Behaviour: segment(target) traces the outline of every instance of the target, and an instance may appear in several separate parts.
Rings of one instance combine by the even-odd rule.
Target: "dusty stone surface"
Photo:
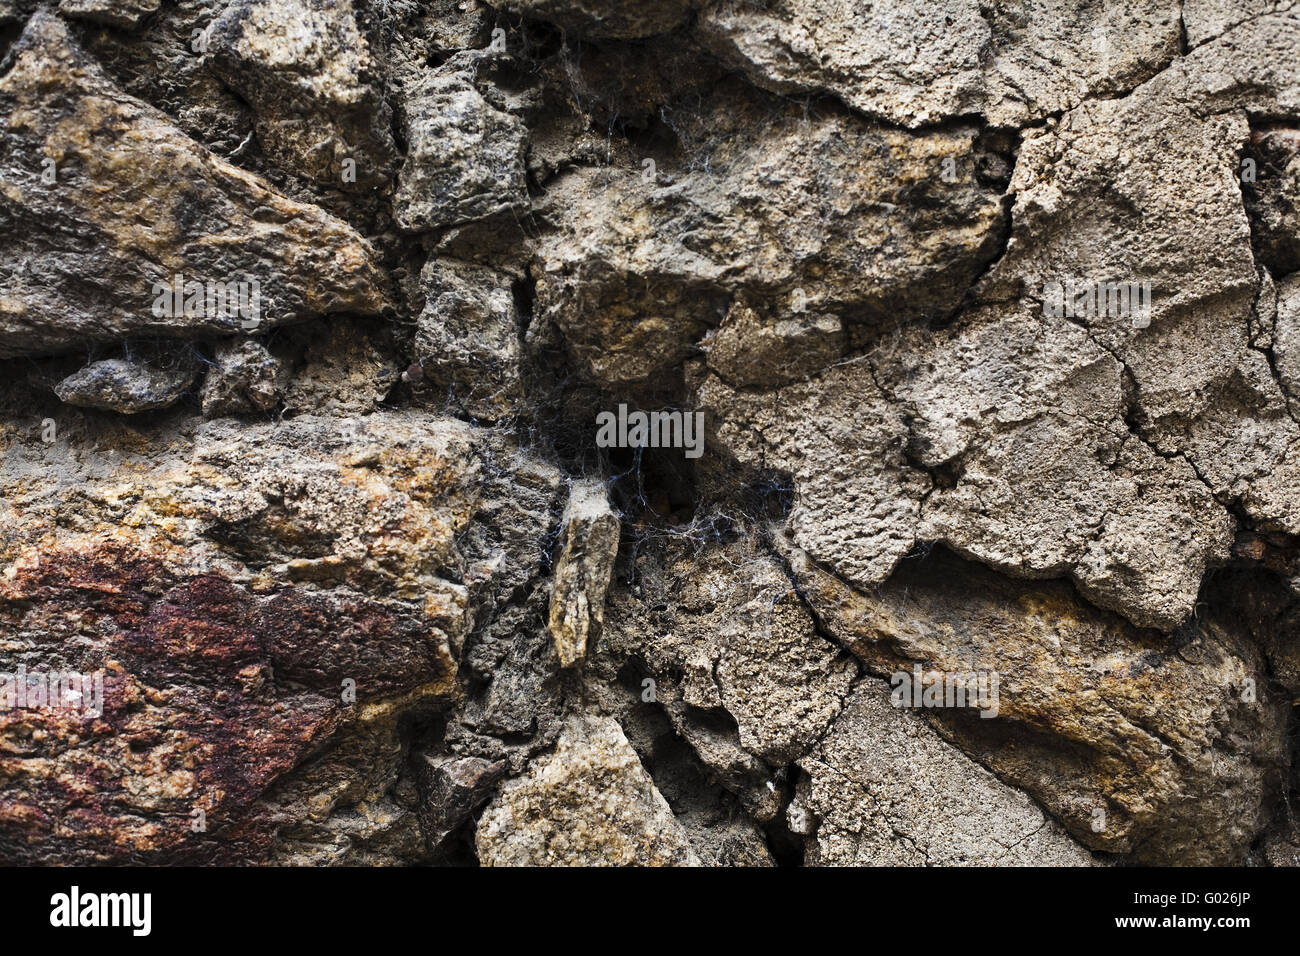
[[[722,321],[730,297],[743,290],[777,320],[804,312],[839,314],[864,324],[943,315],[956,307],[966,287],[995,254],[1005,222],[997,190],[978,176],[969,154],[981,152],[973,126],[919,135],[876,127],[834,108],[807,110],[725,83],[706,102],[691,96],[691,112],[679,103],[671,115],[680,144],[670,155],[627,156],[610,168],[578,169],[552,180],[538,212],[555,226],[542,241],[532,270],[537,283],[538,320],[560,328],[579,368],[601,384],[626,388],[674,372],[706,330]],[[896,211],[911,199],[921,211],[917,217],[899,218]],[[956,164],[953,184],[940,179],[946,158]],[[825,156],[859,157],[854,164]]]
[[[486,266],[432,257],[422,270],[421,283],[425,298],[414,341],[414,356],[419,367],[417,381],[455,408],[484,421],[496,421],[517,413],[523,397],[521,325],[510,276]]]
[[[1266,821],[1265,808],[1281,783],[1288,762],[1280,732],[1287,722],[1286,702],[1269,692],[1261,655],[1232,618],[1187,626],[1170,637],[1134,629],[1113,616],[1090,608],[1058,582],[1024,586],[942,553],[911,562],[875,595],[859,593],[812,565],[805,553],[787,550],[793,570],[825,626],[881,677],[920,666],[943,673],[984,672],[1000,675],[997,717],[988,720],[963,708],[932,709],[941,731],[1008,781],[1032,793],[1081,842],[1094,849],[1128,853],[1148,862],[1210,865],[1243,861]],[[1054,755],[1040,760],[1042,746]]]
[[[0,851],[7,862],[347,865],[1295,865],[1300,625],[1300,9],[1293,0],[886,4],[821,0],[286,0],[0,0]],[[609,442],[598,417],[619,408],[698,420],[703,448],[670,431]],[[931,681],[910,708],[892,705],[909,680]]]
[[[209,65],[223,81],[255,109],[260,146],[282,166],[307,175],[322,184],[346,190],[371,188],[386,184],[393,174],[397,156],[391,133],[391,111],[382,93],[368,44],[359,30],[350,0],[295,0],[289,3],[242,0],[230,4],[208,30]]]
[[[851,660],[815,630],[813,621],[781,567],[754,536],[697,555],[681,547],[650,550],[636,565],[637,585],[629,592],[615,593],[594,671],[608,681],[631,665],[643,677],[635,692],[644,698],[648,693],[665,709],[675,729],[726,787],[759,819],[767,822],[779,810],[780,796],[774,782],[778,770],[796,760],[824,733],[839,710],[856,670]]]
[[[978,113],[993,125],[1019,125],[1076,105],[1087,96],[1098,97],[1133,88],[1168,64],[1179,48],[1180,6],[1173,2],[1125,3],[1108,6],[1103,17],[1082,19],[1074,3],[1052,2],[994,10],[971,0],[947,0],[939,4],[909,2],[879,6],[863,0],[783,0],[762,4],[720,0],[702,15],[702,31],[709,46],[762,84],[778,91],[826,91],[865,113],[913,127]]]
[[[288,382],[288,370],[283,362],[270,352],[262,343],[252,339],[235,339],[220,342],[213,351],[213,363],[205,375],[200,396],[203,414],[210,417],[253,412],[268,412],[283,398]]]
[[[856,684],[833,728],[798,765],[808,775],[800,779],[799,792],[787,811],[794,831],[810,834],[807,863],[824,866],[904,865],[953,866],[1090,866],[1093,857],[1024,794],[998,781],[987,769],[947,746],[915,711],[892,706],[887,683],[867,677]]]
[[[608,718],[584,717],[568,720],[552,754],[535,760],[529,774],[506,785],[480,820],[475,839],[481,863],[491,866],[510,865],[543,866],[566,865],[699,865],[686,834],[640,762],[616,721]]]
[[[132,28],[138,26],[143,18],[157,11],[161,4],[161,0],[60,0],[59,7],[60,12],[72,17],[81,18],[119,28]]]
[[[454,60],[407,91],[406,120],[407,159],[400,172],[394,202],[394,216],[401,228],[416,231],[455,225],[504,213],[522,213],[528,206],[524,161],[526,129],[520,120],[486,100],[473,81],[478,61],[470,57],[459,70],[460,60]]]

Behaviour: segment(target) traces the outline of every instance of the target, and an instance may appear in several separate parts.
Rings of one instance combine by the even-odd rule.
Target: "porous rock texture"
[[[1032,3],[694,0],[11,0],[0,7],[0,851],[8,863],[395,865],[1297,865],[1295,702],[1300,695],[1300,8],[1291,0],[1036,0]],[[52,673],[93,676],[77,693],[27,693]],[[612,447],[597,416],[619,418]]]

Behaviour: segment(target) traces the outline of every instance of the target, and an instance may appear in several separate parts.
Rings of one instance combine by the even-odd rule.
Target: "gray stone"
[[[480,420],[495,421],[517,414],[524,396],[521,375],[521,325],[509,275],[487,267],[435,257],[430,259],[420,274],[425,303],[418,322],[413,348],[423,384],[437,386],[451,406]]]
[[[1270,687],[1259,652],[1233,613],[1205,617],[1170,637],[1138,628],[1086,605],[1062,582],[1017,583],[939,551],[904,565],[883,588],[857,592],[813,564],[805,554],[783,542],[799,587],[823,626],[882,678],[919,669],[950,675],[978,673],[998,676],[998,703],[992,719],[959,707],[926,709],[942,735],[1006,781],[1028,792],[1082,844],[1154,864],[1241,864],[1267,822],[1269,805],[1290,763],[1282,737],[1289,707]]]
[[[176,402],[194,383],[197,377],[192,365],[183,364],[175,368],[164,368],[145,361],[126,359],[108,359],[94,362],[59,382],[53,389],[60,401],[70,405],[132,414],[165,408]]]
[[[867,677],[857,683],[830,731],[799,764],[802,771],[797,796],[786,812],[792,831],[807,835],[807,865],[837,866],[1092,866],[1094,858],[1025,795],[999,781],[992,773],[947,744],[915,711],[893,707],[887,683]]]
[[[129,29],[138,26],[143,19],[158,10],[162,0],[60,0],[59,11],[68,16],[80,19],[84,19],[114,27]]]
[[[394,204],[394,218],[403,229],[413,231],[431,230],[503,214],[522,214],[528,207],[524,160],[526,131],[521,120],[489,103],[472,82],[469,70],[456,71],[453,63],[427,75],[415,88],[408,90],[405,106],[407,156],[399,175]]]
[[[711,49],[746,72],[756,82],[780,92],[829,92],[861,112],[914,128],[978,114],[994,125],[1017,126],[1078,105],[1081,101],[1131,89],[1165,67],[1179,52],[1180,5],[1172,0],[1118,3],[1101,10],[1061,0],[992,8],[975,0],[874,4],[866,0],[779,0],[758,4],[718,0],[701,17],[700,31]]]

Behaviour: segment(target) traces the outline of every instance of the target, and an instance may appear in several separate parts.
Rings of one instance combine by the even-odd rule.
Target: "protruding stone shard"
[[[55,395],[66,404],[127,414],[133,414],[165,408],[175,403],[195,382],[197,375],[192,364],[183,361],[171,369],[143,360],[114,358],[94,362],[59,382],[54,388]]]
[[[287,171],[309,177],[322,185],[345,190],[371,188],[388,183],[396,167],[397,153],[391,134],[391,112],[385,100],[366,40],[358,28],[351,0],[235,0],[210,27],[210,63],[217,75],[256,110],[258,138],[264,151]]]
[[[459,72],[455,67],[464,63],[457,59],[421,80],[409,93],[405,104],[407,157],[399,175],[393,213],[400,227],[409,231],[428,231],[506,213],[522,214],[529,206],[524,159],[526,131],[523,121],[488,102],[472,82],[472,64]]]
[[[59,351],[132,335],[228,334],[292,322],[331,312],[377,313],[384,306],[383,279],[368,244],[350,227],[317,208],[278,196],[264,181],[221,160],[177,129],[162,113],[122,93],[75,44],[56,16],[43,10],[33,17],[14,49],[12,69],[0,79],[0,153],[3,157],[0,203],[0,357]]]
[[[661,866],[700,865],[683,825],[679,823],[614,719],[597,716],[574,716],[567,721],[553,753],[535,759],[524,776],[507,783],[479,821],[476,842],[480,863],[486,866]]]
[[[556,562],[548,625],[562,667],[571,667],[585,657],[589,643],[599,636],[604,618],[604,605],[618,549],[621,524],[610,505],[603,483],[595,479],[581,479],[573,483],[568,504],[561,520],[563,543],[562,550]]]

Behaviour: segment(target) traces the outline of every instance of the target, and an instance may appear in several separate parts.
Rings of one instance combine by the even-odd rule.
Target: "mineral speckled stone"
[[[1300,694],[1300,6],[1293,0],[890,0],[0,0],[0,860],[12,864],[390,866],[1090,866],[1297,866],[1300,787],[1295,703]],[[577,925],[575,896],[549,920]]]

